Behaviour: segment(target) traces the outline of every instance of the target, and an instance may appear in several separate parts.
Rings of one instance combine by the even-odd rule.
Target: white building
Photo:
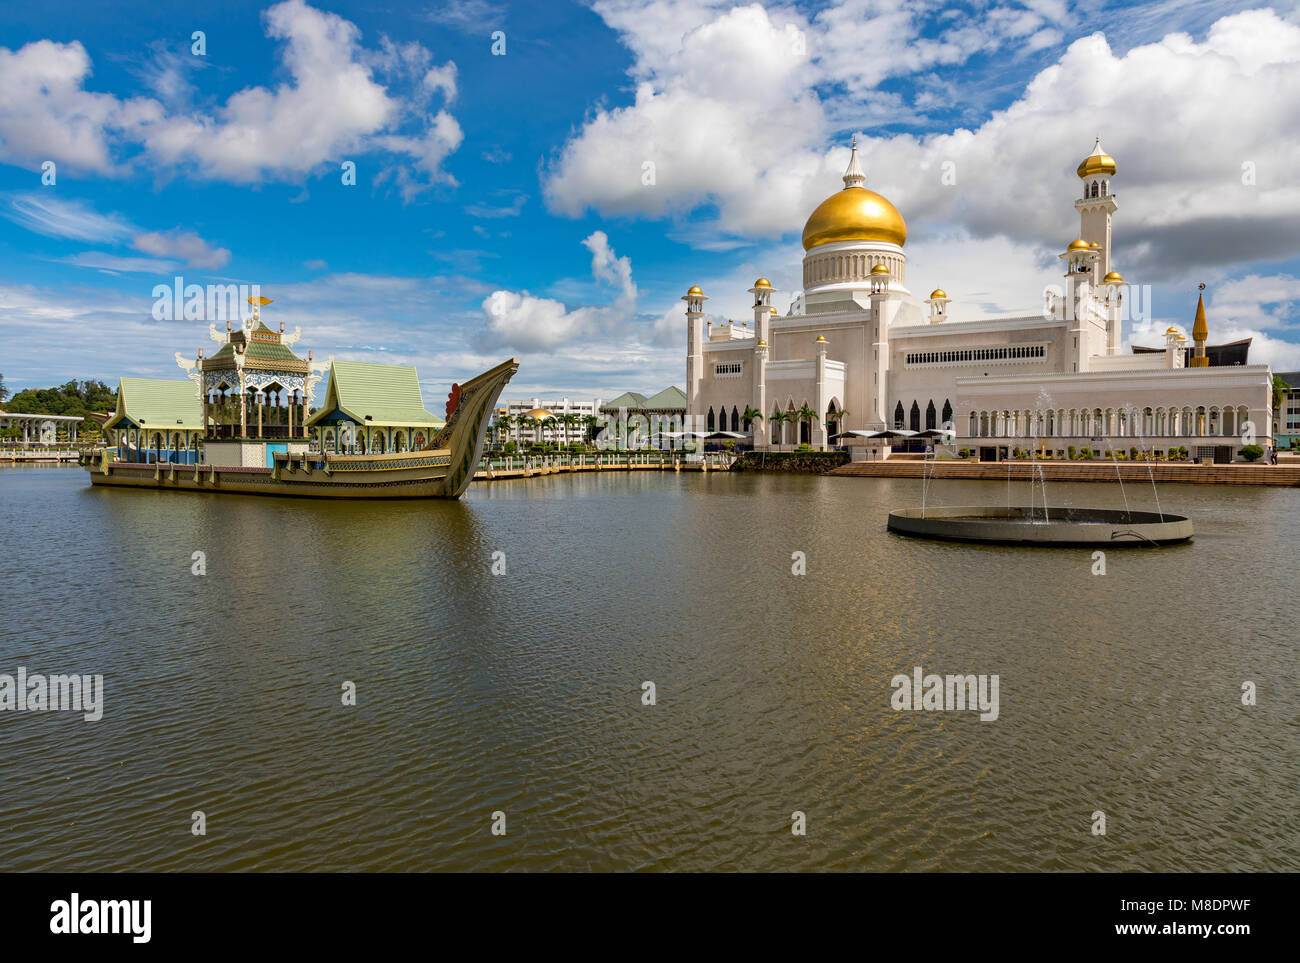
[[[1110,184],[1117,165],[1098,145],[1077,169],[1083,189],[1073,205],[1080,215],[1079,235],[1060,255],[1064,280],[1038,314],[990,320],[953,321],[953,302],[940,287],[920,302],[907,286],[906,223],[891,202],[867,188],[854,145],[842,190],[828,198],[810,215],[803,232],[803,290],[783,317],[771,303],[775,290],[764,277],[754,283],[753,326],[705,327],[703,291],[697,286],[687,291],[687,412],[712,424],[730,423],[748,408],[763,415],[744,424],[758,448],[804,443],[822,447],[836,431],[953,429],[956,445],[980,449],[981,457],[999,457],[1009,446],[1120,448],[1186,446],[1192,454],[1239,449],[1250,428],[1261,445],[1272,437],[1269,366],[1209,367],[1203,305],[1198,305],[1192,356],[1184,366],[1185,337],[1169,328],[1164,351],[1121,354],[1126,283],[1111,263],[1111,222],[1118,205]],[[817,414],[800,421],[798,410]],[[780,412],[794,417],[778,425]]]
[[[586,435],[587,427],[583,420],[588,417],[600,417],[599,409],[603,399],[575,400],[565,397],[555,400],[545,400],[535,397],[527,400],[510,400],[499,403],[496,421],[503,413],[510,418],[509,438],[519,443],[527,444],[535,441],[564,444],[582,442]],[[571,425],[565,425],[562,418],[567,415],[577,416]]]

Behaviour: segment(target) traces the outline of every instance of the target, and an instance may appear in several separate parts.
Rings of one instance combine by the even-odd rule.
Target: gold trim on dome
[[[802,243],[805,250],[824,244],[843,241],[880,241],[904,246],[907,236],[906,222],[894,205],[881,195],[864,187],[850,186],[830,196],[817,207],[807,221],[802,236]]]

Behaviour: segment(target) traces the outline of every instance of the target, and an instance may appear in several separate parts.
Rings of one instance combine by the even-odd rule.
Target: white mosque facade
[[[1118,201],[1110,186],[1117,165],[1098,145],[1077,169],[1082,185],[1079,235],[1060,256],[1065,281],[1037,314],[1019,317],[964,321],[951,319],[952,302],[941,288],[919,301],[908,287],[905,220],[888,200],[867,188],[854,145],[843,188],[818,206],[804,228],[803,290],[783,317],[771,303],[775,290],[764,277],[754,283],[753,324],[706,324],[703,290],[693,286],[685,296],[687,324],[687,412],[714,430],[752,432],[754,448],[828,445],[839,432],[951,430],[951,443],[997,457],[1012,445],[1053,449],[1185,446],[1194,455],[1208,448],[1231,455],[1251,438],[1265,446],[1271,437],[1271,373],[1267,365],[1212,366],[1206,351],[1207,328],[1203,306],[1198,304],[1191,352],[1184,335],[1170,327],[1162,350],[1121,353],[1127,282],[1111,266],[1111,223]]]

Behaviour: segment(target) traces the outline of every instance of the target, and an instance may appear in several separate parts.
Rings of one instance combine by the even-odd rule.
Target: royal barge
[[[79,458],[94,486],[325,498],[458,498],[472,482],[496,400],[519,366],[513,358],[451,389],[443,417],[425,409],[414,367],[333,360],[320,364],[300,357],[291,349],[301,332],[273,331],[258,315],[268,299],[258,298],[251,318],[233,330],[229,323],[224,337],[211,325],[211,336],[221,346],[206,359],[201,349],[192,361],[177,353],[177,364],[188,373],[185,380],[122,378],[119,384],[117,409],[102,427],[110,445],[84,451]],[[313,409],[314,388],[328,374],[324,403]]]

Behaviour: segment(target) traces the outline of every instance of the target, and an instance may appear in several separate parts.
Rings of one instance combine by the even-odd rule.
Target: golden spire
[[[1196,309],[1193,330],[1193,336],[1195,340],[1203,341],[1208,338],[1208,327],[1206,314],[1203,301],[1203,295],[1198,295],[1198,304]]]
[[[1205,367],[1209,365],[1209,361],[1206,355],[1206,341],[1208,337],[1208,325],[1203,300],[1203,294],[1198,293],[1198,301],[1192,333],[1195,346],[1193,356],[1190,362],[1191,367]],[[1202,282],[1198,287],[1202,293],[1205,286]]]

